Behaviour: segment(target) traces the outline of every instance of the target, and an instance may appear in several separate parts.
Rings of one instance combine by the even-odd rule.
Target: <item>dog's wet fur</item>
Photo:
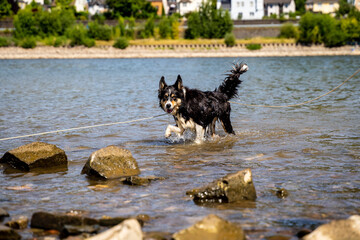
[[[181,137],[186,129],[189,129],[196,132],[195,143],[201,143],[204,139],[206,133],[213,137],[215,136],[215,125],[218,120],[221,122],[226,133],[231,134],[235,134],[230,119],[231,106],[230,105],[229,100],[237,95],[238,88],[242,81],[239,79],[241,74],[242,74],[248,70],[248,66],[243,63],[239,64],[235,64],[220,86],[213,91],[203,91],[196,89],[191,89],[184,86],[180,75],[179,74],[174,85],[167,85],[164,77],[161,77],[159,84],[158,96],[160,107],[166,112],[174,117],[176,125],[168,125],[165,134],[166,138],[170,137],[173,131],[180,137]]]

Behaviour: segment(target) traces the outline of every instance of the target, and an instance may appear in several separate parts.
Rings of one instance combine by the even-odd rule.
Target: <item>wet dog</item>
[[[180,137],[181,137],[186,129],[189,129],[196,132],[195,143],[201,143],[204,139],[206,132],[213,137],[215,136],[215,125],[218,120],[221,122],[226,133],[231,134],[235,134],[231,124],[230,117],[231,107],[228,101],[237,95],[238,88],[242,81],[239,79],[241,74],[242,74],[248,70],[248,66],[243,63],[239,64],[235,64],[220,86],[213,91],[203,91],[196,89],[191,89],[183,86],[182,79],[179,74],[174,85],[167,85],[164,77],[161,77],[159,84],[158,96],[160,107],[166,112],[174,117],[176,125],[168,125],[165,134],[166,138],[170,137],[173,131]]]

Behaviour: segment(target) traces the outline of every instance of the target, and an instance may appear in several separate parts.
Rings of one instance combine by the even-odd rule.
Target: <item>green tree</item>
[[[97,21],[92,21],[94,22],[89,22],[88,27],[88,36],[91,38],[98,40],[103,40],[108,41],[111,39],[112,35],[112,30],[110,26],[101,24]]]
[[[12,14],[11,5],[12,4],[9,4],[7,0],[0,0],[0,18],[7,16],[10,16]]]
[[[298,36],[298,31],[296,27],[293,24],[289,23],[290,24],[286,24],[282,25],[281,30],[280,28],[280,33],[279,37],[282,38],[293,38],[297,39],[299,35]]]
[[[347,0],[340,0],[339,3],[339,8],[336,12],[337,16],[344,16],[348,14],[349,14],[350,10],[351,10],[351,6],[348,2]]]
[[[146,18],[150,17],[156,14],[157,10],[151,4],[151,3],[145,0],[107,0],[106,2],[110,10],[112,11],[113,17],[117,17],[121,16],[125,17]]]
[[[203,2],[200,7],[199,12],[194,12],[189,15],[188,20],[188,27],[185,33],[185,38],[194,38],[198,37],[209,38],[223,38],[227,32],[228,33],[232,31],[233,24],[231,20],[229,12],[221,9],[217,9],[216,4],[216,0],[212,0],[207,2]]]
[[[148,19],[147,20],[145,24],[144,29],[141,33],[141,37],[144,38],[149,38],[154,36],[154,32],[155,24],[154,19],[155,18],[151,17]]]
[[[164,39],[172,37],[171,36],[171,26],[169,18],[165,17],[162,17],[159,23],[159,32],[160,38]]]
[[[342,46],[346,44],[346,36],[342,30],[341,31],[341,26],[340,21],[330,16],[331,15],[306,13],[301,17],[299,24],[299,36],[298,43],[309,45],[314,44],[324,43],[325,46],[330,47]]]
[[[305,8],[306,0],[295,0],[296,10],[300,15],[303,15],[305,12]]]

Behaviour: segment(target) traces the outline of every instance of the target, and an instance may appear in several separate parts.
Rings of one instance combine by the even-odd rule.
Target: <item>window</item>
[[[250,3],[250,7],[253,7],[253,3],[254,4],[252,0]]]
[[[254,16],[254,12],[250,12],[250,16]]]
[[[242,7],[244,7],[244,1],[242,1],[241,4]]]

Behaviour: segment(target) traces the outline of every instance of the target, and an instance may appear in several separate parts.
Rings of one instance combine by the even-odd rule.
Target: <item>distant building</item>
[[[91,0],[88,4],[88,11],[90,15],[103,14],[103,13],[108,11],[108,8],[106,4],[106,0]]]
[[[169,7],[165,8],[166,15],[171,15],[177,12],[177,1],[175,0],[168,0],[167,2],[167,6]]]
[[[77,12],[83,12],[87,10],[88,8],[88,4],[87,0],[76,0],[74,1],[74,5],[75,7]]]
[[[234,20],[240,19],[245,20],[262,19],[264,15],[264,0],[231,0],[231,9],[230,14],[231,12],[231,18]]]
[[[178,0],[177,5],[177,12],[180,13],[181,16],[183,16],[188,13],[195,11],[198,11],[203,1],[204,0]]]
[[[157,15],[160,16],[162,15],[162,11],[164,8],[164,12],[166,15],[167,5],[167,1],[165,0],[148,0],[146,1],[150,2],[153,7],[157,9]]]
[[[30,3],[34,1],[36,3],[40,5],[44,5],[44,0],[19,0],[18,3],[18,4],[20,8],[21,9],[25,9],[26,6],[30,4]]]
[[[217,3],[217,7],[218,9],[221,8],[224,10],[228,10],[230,13],[231,7],[231,0],[218,0]]]
[[[338,0],[307,0],[305,6],[306,11],[311,11],[315,13],[319,13],[335,15],[336,10],[340,9],[339,8],[339,5]]]
[[[353,4],[358,11],[360,11],[360,0],[354,0],[353,3]]]
[[[295,13],[295,1],[293,0],[264,0],[264,15],[266,16],[270,16],[273,14],[277,15],[275,16],[287,15],[291,12]]]

